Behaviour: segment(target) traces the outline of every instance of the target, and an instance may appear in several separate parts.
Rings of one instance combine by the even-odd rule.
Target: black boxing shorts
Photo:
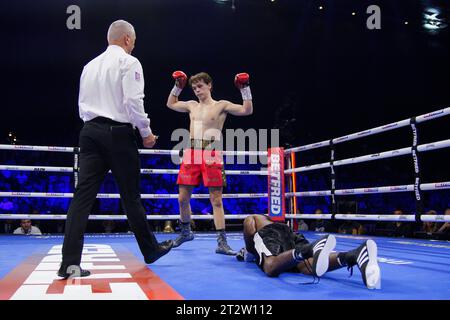
[[[256,253],[256,262],[261,269],[264,263],[264,257],[272,256],[276,256],[283,252],[293,249],[297,246],[307,245],[309,243],[302,234],[297,234],[291,230],[286,224],[280,223],[273,223],[265,226],[256,233],[253,238],[253,248],[247,248],[248,252]]]

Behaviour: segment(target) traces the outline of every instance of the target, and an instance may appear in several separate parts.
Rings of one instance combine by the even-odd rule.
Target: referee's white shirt
[[[101,54],[86,65],[83,70],[80,81],[79,102],[79,108],[80,118],[85,122],[100,116],[124,123],[130,123],[135,127],[137,127],[142,137],[147,137],[152,133],[150,127],[150,120],[145,112],[143,103],[144,93],[144,80],[142,67],[138,59],[126,53],[124,49],[116,45],[109,45],[105,52]]]

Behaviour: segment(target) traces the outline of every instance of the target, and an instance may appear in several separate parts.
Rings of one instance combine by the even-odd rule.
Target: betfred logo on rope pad
[[[268,151],[268,214],[270,218],[274,221],[285,221],[285,194],[284,171],[284,148],[269,148]]]

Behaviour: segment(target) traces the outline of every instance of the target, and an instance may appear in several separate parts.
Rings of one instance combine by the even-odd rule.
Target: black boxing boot
[[[183,223],[185,222],[181,222],[181,232],[179,236],[174,240],[173,248],[175,248],[181,245],[182,243],[193,240],[194,238],[194,234],[191,230],[191,223],[189,222]]]
[[[338,254],[338,262],[343,266],[347,266],[347,270],[351,270],[351,274],[353,274],[353,266],[357,265],[361,273],[362,278],[363,282],[368,289],[381,289],[381,272],[378,264],[377,253],[377,247],[376,243],[372,240],[367,240],[357,248],[353,250],[343,253]]]
[[[238,253],[237,252],[231,249],[227,242],[225,230],[218,230],[217,233],[217,237],[218,247],[217,247],[215,252],[219,254],[231,255],[235,255]]]
[[[327,235],[309,244],[301,244],[297,246],[294,250],[294,257],[300,257],[306,260],[313,257],[313,262],[311,267],[311,271],[314,276],[320,277],[327,272],[329,265],[329,258],[330,254],[336,245],[336,240],[334,235]]]

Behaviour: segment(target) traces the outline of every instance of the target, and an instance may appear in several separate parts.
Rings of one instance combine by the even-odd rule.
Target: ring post
[[[73,150],[74,154],[74,164],[73,168],[74,180],[74,188],[76,188],[78,184],[79,166],[79,159],[80,149],[79,147],[75,147]]]
[[[297,192],[296,183],[296,175],[293,171],[293,173],[291,173],[291,187],[289,191],[295,193]],[[290,169],[296,167],[296,154],[291,152],[290,157],[290,165],[291,163]],[[293,207],[293,214],[296,215],[297,213],[297,197],[293,196],[291,199]],[[295,232],[298,231],[298,219],[294,219],[293,222],[293,229]]]
[[[331,175],[330,173],[331,181],[331,199],[332,203],[331,204],[331,208],[332,220],[334,220],[337,212],[336,199],[335,201],[336,181],[336,177],[334,168],[335,152],[335,144],[333,143],[333,139],[331,139],[330,142],[330,163]]]
[[[413,143],[411,149],[411,153],[413,161],[414,167],[414,190],[416,202],[416,206],[415,219],[417,223],[421,222],[421,216],[423,213],[423,204],[420,187],[421,178],[419,161],[418,142],[418,131],[416,125],[417,124],[416,117],[412,117],[410,121],[413,137]]]

